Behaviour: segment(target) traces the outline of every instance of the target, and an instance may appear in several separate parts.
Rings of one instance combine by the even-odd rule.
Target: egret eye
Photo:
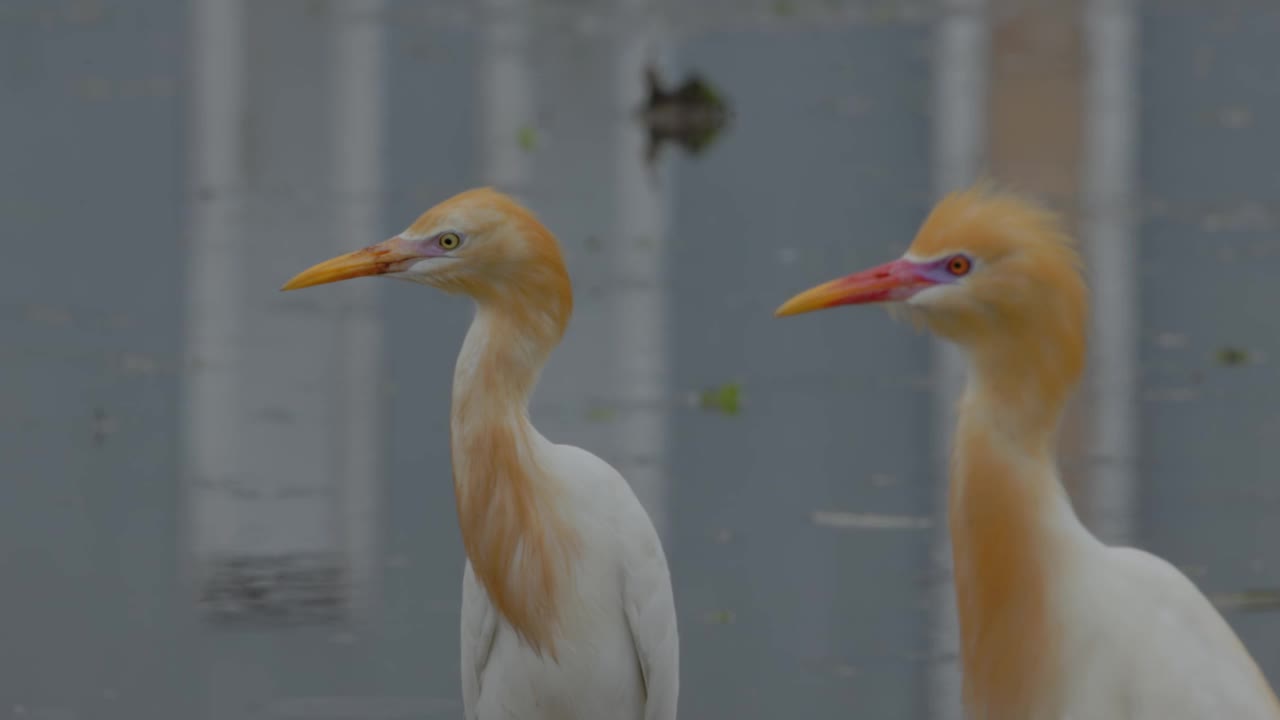
[[[440,247],[445,250],[451,250],[459,247],[461,243],[461,239],[459,235],[455,233],[450,232],[440,235],[437,241]]]
[[[946,266],[949,273],[957,277],[965,275],[971,270],[972,264],[969,258],[963,255],[956,255],[948,260]]]

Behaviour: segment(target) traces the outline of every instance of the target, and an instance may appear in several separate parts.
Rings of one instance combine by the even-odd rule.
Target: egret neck
[[[972,708],[989,712],[992,717],[1024,717],[1058,691],[1050,685],[1058,673],[1060,638],[1053,617],[1051,580],[1073,556],[1074,549],[1091,538],[1079,523],[1054,469],[1053,448],[1059,417],[1083,362],[1083,343],[1063,343],[1029,327],[1028,332],[1015,335],[1019,342],[989,336],[968,346],[972,368],[958,417],[949,498],[949,516],[964,665],[965,693]],[[1058,347],[1057,353],[1036,353],[1036,349]]]
[[[478,296],[476,314],[459,355],[455,371],[451,419],[451,445],[458,516],[467,557],[494,604],[517,632],[535,651],[555,656],[555,634],[559,625],[564,578],[577,541],[557,511],[555,482],[538,461],[541,438],[528,419],[527,402],[543,365],[564,332],[568,309],[561,302],[549,313],[538,313],[516,293]]]

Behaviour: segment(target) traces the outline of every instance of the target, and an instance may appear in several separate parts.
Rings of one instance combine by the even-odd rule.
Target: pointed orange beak
[[[384,274],[404,270],[423,257],[421,250],[397,236],[383,242],[321,262],[303,271],[282,286],[282,292],[359,277]]]
[[[775,311],[775,317],[794,315],[843,305],[875,303],[906,300],[919,291],[938,283],[926,275],[919,265],[903,258],[873,268],[816,286],[793,297]]]

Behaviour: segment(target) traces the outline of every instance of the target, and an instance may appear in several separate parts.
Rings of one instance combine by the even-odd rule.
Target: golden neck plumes
[[[993,720],[1036,717],[1031,711],[1054,705],[1060,631],[1053,619],[1051,579],[1055,546],[1051,528],[1052,515],[1064,507],[1070,513],[1053,468],[1053,441],[1063,405],[1079,371],[1069,349],[1055,353],[1051,342],[1037,338],[1038,347],[994,346],[973,351],[973,375],[961,406],[952,465],[949,510],[966,700],[975,716]]]
[[[556,508],[558,486],[539,464],[538,437],[527,417],[527,402],[545,360],[564,332],[572,305],[571,292],[557,253],[549,266],[524,268],[521,283],[515,276],[503,279],[509,285],[502,291],[473,287],[469,293],[477,298],[478,312],[462,348],[455,374],[451,437],[458,516],[464,546],[474,571],[498,611],[534,651],[555,656],[555,644],[566,577],[579,542]]]

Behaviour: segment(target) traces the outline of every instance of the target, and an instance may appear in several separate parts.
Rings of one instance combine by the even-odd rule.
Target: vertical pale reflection
[[[207,609],[218,615],[259,620],[312,618],[347,609],[373,586],[378,473],[376,420],[381,416],[379,322],[369,286],[351,282],[304,294],[281,295],[276,289],[302,258],[320,259],[375,237],[380,164],[382,43],[375,27],[344,17],[294,33],[297,22],[285,6],[207,0],[195,6],[196,59],[192,143],[194,194],[190,256],[184,438],[187,524],[196,568],[195,586]],[[283,85],[290,87],[288,102],[276,102]]]
[[[236,426],[221,419],[235,417],[237,380],[232,370],[237,316],[242,313],[236,250],[229,240],[239,236],[244,211],[238,196],[228,190],[244,186],[243,146],[245,24],[241,0],[201,0],[192,4],[191,31],[193,42],[190,160],[191,222],[187,278],[187,339],[183,416],[184,478],[190,503],[184,510],[184,527],[195,556],[195,565],[182,568],[190,583],[197,586],[207,577],[202,570],[212,555],[228,547],[230,533],[221,532],[218,518],[233,515],[235,501],[231,492],[216,492],[208,485],[218,474],[221,461],[236,454]]]
[[[664,278],[667,228],[667,196],[672,178],[660,165],[651,169],[644,160],[647,137],[637,123],[616,122],[614,155],[617,160],[615,179],[616,216],[612,257],[615,275],[622,279],[612,300],[615,306],[613,350],[619,387],[627,393],[620,400],[626,408],[615,423],[615,439],[621,471],[628,480],[663,538],[667,537],[666,420],[666,399],[669,395],[666,335],[666,299]],[[660,41],[659,13],[648,12],[646,0],[622,0],[613,91],[620,111],[627,114],[645,95],[644,73],[646,64],[659,61]]]
[[[950,0],[936,28],[934,63],[934,191],[939,196],[973,182],[980,170],[985,153],[989,34],[984,0]],[[953,584],[950,542],[945,515],[948,486],[946,479],[956,405],[964,383],[964,361],[956,347],[934,339],[935,414],[934,443],[936,454],[938,511],[932,559],[937,572],[931,599],[933,634],[929,717],[941,720],[963,719],[958,624]]]
[[[377,584],[379,481],[380,428],[382,420],[382,327],[378,316],[376,283],[352,283],[347,296],[353,310],[340,325],[340,352],[347,382],[335,391],[341,437],[336,442],[348,449],[339,464],[340,524],[350,569],[352,601],[357,607],[369,607]],[[335,250],[340,251],[378,241],[384,152],[383,143],[385,96],[385,32],[380,20],[383,0],[349,0],[344,9],[352,16],[335,23],[334,61],[333,142],[338,193]]]
[[[484,13],[480,52],[479,115],[481,124],[480,145],[483,181],[494,185],[503,191],[519,194],[527,192],[531,162],[530,156],[517,141],[524,126],[532,124],[534,117],[533,94],[534,88],[531,70],[529,36],[531,31],[526,4],[521,0],[482,0]]]
[[[616,0],[591,23],[568,33],[562,24],[533,17],[522,3],[486,0],[480,115],[484,124],[482,181],[495,184],[527,200],[559,238],[572,276],[576,303],[570,328],[543,375],[534,402],[534,421],[550,439],[583,447],[609,461],[628,480],[661,533],[665,530],[665,407],[667,375],[665,336],[664,263],[665,208],[663,176],[650,170],[644,159],[644,132],[630,116],[644,96],[644,67],[653,57],[655,26],[645,0]],[[532,146],[520,140],[525,127],[533,128]]]
[[[1136,463],[1137,407],[1136,400],[1138,276],[1136,272],[1133,222],[1136,107],[1136,25],[1132,0],[1090,0],[1086,8],[1085,39],[1088,62],[1085,126],[1086,148],[1082,231],[1089,260],[1094,307],[1091,331],[1091,400],[1092,458],[1089,490],[1083,513],[1089,526],[1106,543],[1126,543],[1133,538],[1137,480]]]

